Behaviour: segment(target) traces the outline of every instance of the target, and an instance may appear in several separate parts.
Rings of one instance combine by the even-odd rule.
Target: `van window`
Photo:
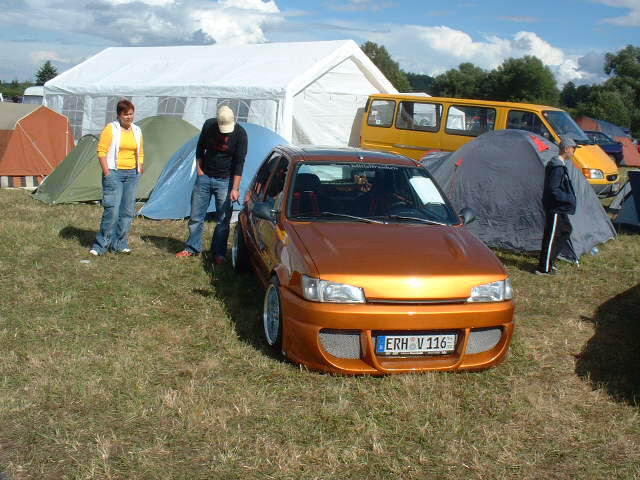
[[[383,100],[374,100],[371,105],[368,117],[368,126],[390,127],[392,125],[395,108],[395,101]]]
[[[508,112],[507,129],[518,129],[530,131],[544,137],[549,140],[553,141],[553,137],[538,115],[532,112],[529,112],[517,110],[512,110]]]
[[[404,129],[435,132],[439,130],[440,123],[442,112],[442,105],[438,104],[427,103],[407,101],[401,101],[398,116],[396,122],[396,127],[400,129]]]
[[[446,129],[446,133],[471,136],[477,136],[481,134],[494,129],[496,114],[496,110],[492,108],[472,106],[453,105],[449,109],[447,118]]]

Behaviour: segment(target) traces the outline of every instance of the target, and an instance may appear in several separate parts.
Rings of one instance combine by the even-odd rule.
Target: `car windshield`
[[[288,205],[288,216],[293,219],[312,221],[366,222],[371,223],[412,223],[450,225],[457,225],[460,221],[442,192],[425,168],[373,163],[324,163],[305,163],[299,165],[296,170]]]
[[[579,144],[586,145],[591,143],[589,139],[583,131],[567,112],[561,111],[544,111],[543,115],[552,126],[555,131],[558,135],[567,135],[574,139]]]

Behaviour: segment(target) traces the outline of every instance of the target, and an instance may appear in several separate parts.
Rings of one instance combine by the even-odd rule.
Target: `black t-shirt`
[[[247,135],[245,129],[236,122],[233,132],[226,134],[220,133],[216,117],[208,120],[204,124],[201,131],[196,150],[196,159],[202,159],[201,166],[204,173],[211,177],[226,178],[232,176],[241,176],[247,150]]]

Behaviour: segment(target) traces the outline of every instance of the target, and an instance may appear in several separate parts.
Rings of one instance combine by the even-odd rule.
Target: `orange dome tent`
[[[0,104],[0,187],[34,187],[40,184],[46,175],[50,174],[74,147],[73,133],[66,117],[42,105],[8,103],[4,102]]]

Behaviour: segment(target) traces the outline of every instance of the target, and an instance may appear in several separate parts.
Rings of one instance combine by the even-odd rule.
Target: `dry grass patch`
[[[0,196],[3,219],[0,242],[0,472],[11,480],[44,479],[317,479],[408,478],[541,479],[640,478],[639,369],[640,235],[624,234],[603,246],[599,255],[584,257],[580,266],[562,265],[560,276],[549,278],[532,275],[535,258],[499,252],[513,279],[517,295],[517,328],[509,358],[497,368],[479,373],[406,375],[385,377],[339,377],[311,372],[282,360],[265,347],[260,330],[261,288],[251,276],[236,276],[228,266],[214,268],[205,257],[180,261],[174,258],[186,233],[185,222],[135,220],[131,240],[133,255],[92,258],[87,254],[102,212],[98,205],[44,206],[23,192],[2,190]]]

